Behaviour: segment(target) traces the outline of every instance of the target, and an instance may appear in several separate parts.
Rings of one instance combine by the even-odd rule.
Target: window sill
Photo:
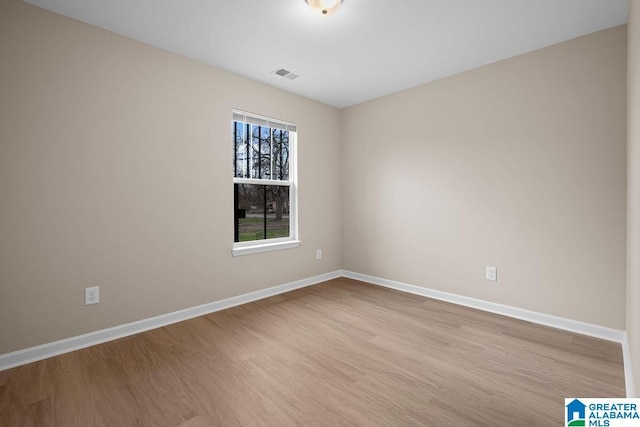
[[[246,246],[236,247],[232,248],[232,254],[235,258],[235,256],[240,256],[252,254],[257,253],[273,251],[293,248],[300,247],[301,241],[297,240],[290,240],[288,241],[272,243],[268,243]]]

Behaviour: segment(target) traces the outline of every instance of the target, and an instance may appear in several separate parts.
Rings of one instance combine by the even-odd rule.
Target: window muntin
[[[294,152],[296,133],[296,128],[293,124],[234,110],[233,121],[233,162],[234,184],[234,248],[250,245],[270,244],[275,242],[292,241],[296,239],[295,213],[296,189],[294,179]]]

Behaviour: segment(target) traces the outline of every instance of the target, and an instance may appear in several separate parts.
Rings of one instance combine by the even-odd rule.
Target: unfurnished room
[[[0,426],[640,426],[640,0],[110,0],[0,0]]]

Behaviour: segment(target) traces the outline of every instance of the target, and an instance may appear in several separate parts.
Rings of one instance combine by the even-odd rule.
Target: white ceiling
[[[312,12],[303,0],[26,0],[33,4],[167,50],[339,108],[345,107],[596,31],[627,23],[628,0],[345,0],[340,10],[333,16],[320,16]],[[281,67],[300,75],[295,81],[271,73]]]

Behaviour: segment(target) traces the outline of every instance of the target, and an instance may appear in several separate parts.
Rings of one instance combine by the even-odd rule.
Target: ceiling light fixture
[[[320,14],[325,15],[330,15],[336,12],[339,8],[343,1],[344,0],[305,0],[311,9]]]

